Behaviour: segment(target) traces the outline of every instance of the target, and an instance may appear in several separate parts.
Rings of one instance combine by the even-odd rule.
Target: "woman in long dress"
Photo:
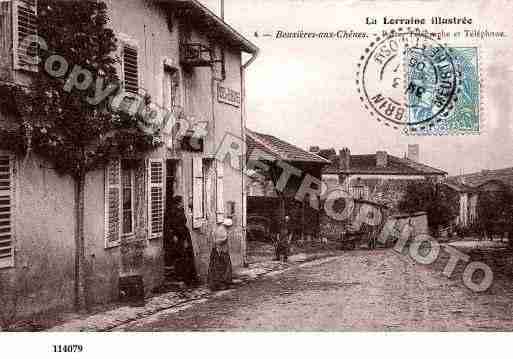
[[[208,285],[211,290],[223,290],[228,288],[232,282],[232,265],[229,252],[228,241],[228,234],[225,226],[222,224],[217,226],[214,232],[214,241],[212,251],[210,257],[208,280]]]
[[[181,196],[174,196],[174,210],[171,211],[169,220],[172,232],[172,236],[176,239],[175,243],[177,254],[175,265],[175,271],[179,279],[183,281],[187,285],[192,285],[197,283],[197,275],[195,265],[194,254],[191,236],[187,225],[187,221],[184,209],[183,200]]]

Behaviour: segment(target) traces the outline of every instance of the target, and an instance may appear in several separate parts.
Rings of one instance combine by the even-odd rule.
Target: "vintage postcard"
[[[430,332],[509,331],[513,329],[513,54],[512,1],[504,0],[93,0],[1,0],[0,5],[0,332],[97,332]],[[51,353],[85,353],[87,345],[80,340],[52,342]]]

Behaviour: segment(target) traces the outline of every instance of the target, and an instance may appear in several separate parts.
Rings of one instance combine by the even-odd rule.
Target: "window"
[[[0,154],[0,267],[6,267],[13,266],[14,249],[13,248],[13,201],[14,197],[13,170],[14,160],[12,156],[4,154]]]
[[[149,186],[148,190],[149,194],[148,199],[149,233],[149,238],[157,238],[163,236],[164,218],[164,162],[160,159],[150,159],[148,167],[148,178]]]
[[[201,157],[193,157],[192,162],[192,172],[193,176],[192,180],[193,184],[192,188],[193,208],[193,228],[199,228],[203,222],[206,217],[206,207],[205,203],[206,197],[206,185],[208,169],[206,164]]]
[[[234,218],[236,213],[236,202],[234,201],[228,201],[227,204],[227,217],[230,218]]]
[[[351,187],[350,188],[350,193],[353,198],[357,199],[361,199],[368,200],[369,198],[369,188],[363,185],[358,184]]]
[[[121,191],[122,199],[122,235],[129,235],[134,233],[134,178],[135,180],[134,169],[130,165],[129,161],[123,160],[121,163],[121,177],[122,193]]]
[[[26,41],[26,37],[37,35],[37,0],[15,0],[13,3],[13,24],[14,29],[13,33],[14,47],[14,65],[17,70],[21,69],[31,71],[37,71],[37,67],[28,60],[37,55],[37,44],[31,41]]]
[[[112,160],[106,168],[105,173],[105,244],[107,248],[119,245],[122,235],[134,235],[135,202],[135,164],[125,160]]]
[[[366,186],[363,181],[360,177],[358,177],[355,182],[350,185],[349,190],[350,193],[353,198],[357,199],[361,199],[368,200],[369,198],[369,187]]]
[[[107,248],[118,245],[120,241],[121,232],[120,231],[120,219],[121,175],[120,160],[112,160],[106,168],[105,173],[105,244]]]
[[[123,84],[125,91],[132,93],[137,94],[139,90],[139,78],[138,55],[138,51],[137,47],[132,45],[124,44],[122,52],[122,62]]]

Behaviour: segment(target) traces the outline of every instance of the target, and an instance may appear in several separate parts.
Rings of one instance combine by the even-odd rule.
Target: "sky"
[[[260,55],[248,69],[246,78],[248,127],[256,131],[272,134],[305,149],[315,145],[325,148],[341,149],[346,146],[355,154],[373,153],[380,150],[403,157],[408,144],[420,144],[420,162],[445,170],[451,175],[513,166],[513,26],[511,20],[513,1],[455,0],[451,1],[365,0],[225,0],[225,20],[260,48]],[[387,127],[373,119],[363,107],[357,93],[355,84],[358,60],[369,43],[369,39],[334,40],[306,39],[281,39],[263,37],[264,32],[274,34],[278,31],[328,31],[349,30],[373,33],[394,28],[398,25],[382,25],[382,16],[397,17],[425,17],[429,22],[430,16],[463,17],[473,18],[473,25],[423,26],[429,30],[460,31],[464,29],[474,29],[506,32],[507,38],[447,40],[451,45],[477,46],[479,50],[481,89],[480,135],[452,136],[405,136],[398,131]],[[219,15],[220,0],[200,0]],[[365,24],[366,17],[377,17],[380,24],[374,25]]]

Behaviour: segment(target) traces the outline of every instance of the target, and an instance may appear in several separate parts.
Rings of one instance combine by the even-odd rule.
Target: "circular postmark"
[[[396,128],[406,127],[410,130],[423,129],[447,118],[454,107],[459,82],[458,73],[451,55],[451,49],[441,44],[425,31],[398,28],[398,31],[393,30],[375,38],[365,50],[359,61],[356,81],[361,102],[373,117],[389,126]]]

